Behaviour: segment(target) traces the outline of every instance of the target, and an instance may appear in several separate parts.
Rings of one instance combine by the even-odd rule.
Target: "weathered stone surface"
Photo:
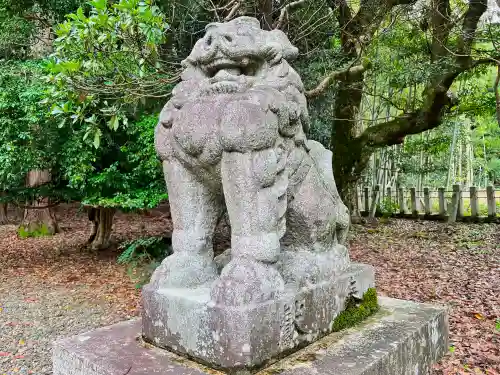
[[[329,335],[286,358],[258,372],[258,375],[381,375],[425,375],[432,364],[436,362],[448,351],[448,329],[447,310],[442,307],[380,297],[381,310],[357,327]],[[221,375],[225,373],[213,370],[162,349],[146,345],[137,340],[141,333],[141,320],[134,320],[103,328],[71,338],[56,342],[54,346],[54,375],[145,375],[158,374],[193,375]]]
[[[350,262],[347,250],[344,246],[349,224],[349,214],[336,189],[331,162],[332,153],[317,142],[307,140],[305,135],[309,122],[303,82],[287,61],[297,57],[298,51],[281,30],[263,31],[257,18],[240,17],[226,23],[214,23],[207,26],[205,36],[196,43],[191,53],[183,63],[182,81],[174,88],[172,98],[164,107],[156,130],[155,145],[164,166],[173,224],[172,243],[174,254],[164,260],[152,277],[151,287],[156,289],[171,288],[196,288],[210,283],[211,299],[217,304],[234,307],[280,299],[287,284],[285,277],[295,272],[300,261],[315,273],[311,276],[304,271],[293,274],[294,283],[302,284],[330,281],[335,274],[346,270]],[[212,240],[214,229],[223,207],[227,207],[232,233],[230,258],[219,274],[213,257]],[[281,258],[282,248],[297,256],[277,269],[276,264]]]
[[[156,150],[163,163],[173,221],[172,254],[158,267],[144,293],[144,335],[152,343],[195,356],[214,365],[229,368],[258,365],[272,356],[327,333],[329,324],[343,304],[349,290],[350,260],[345,243],[349,225],[349,212],[341,200],[333,178],[332,153],[319,143],[306,138],[309,120],[303,84],[297,72],[287,63],[299,53],[281,30],[263,31],[257,18],[240,17],[225,23],[214,23],[207,26],[205,36],[196,43],[191,53],[183,63],[182,81],[173,90],[171,99],[162,110],[155,135]],[[215,261],[212,242],[215,226],[225,206],[231,225],[231,250]],[[368,283],[373,287],[373,271]]]
[[[154,345],[176,351],[218,368],[230,369],[239,368],[252,368],[260,365],[283,352],[314,341],[332,331],[332,322],[339,313],[344,310],[344,304],[349,295],[362,295],[370,288],[374,288],[374,271],[372,266],[361,264],[352,264],[347,270],[329,281],[323,281],[298,287],[291,283],[278,298],[251,303],[247,301],[237,306],[228,305],[214,301],[209,284],[194,288],[169,288],[157,289],[150,286],[143,287],[143,336]]]

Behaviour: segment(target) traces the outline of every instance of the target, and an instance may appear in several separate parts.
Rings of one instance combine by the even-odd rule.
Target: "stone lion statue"
[[[165,259],[155,272],[151,284],[161,288],[192,288],[210,286],[212,301],[229,305],[241,305],[273,298],[287,288],[299,288],[319,282],[345,270],[350,262],[345,244],[349,223],[349,212],[339,197],[333,177],[332,154],[319,143],[306,138],[309,120],[303,84],[298,74],[287,62],[299,54],[281,30],[266,31],[261,29],[258,20],[250,17],[240,17],[226,23],[213,23],[207,26],[205,36],[197,42],[192,52],[183,63],[182,81],[173,90],[171,99],[162,110],[155,136],[156,149],[162,161],[169,195],[173,224],[172,244],[174,253]],[[212,242],[213,233],[223,206],[227,207],[231,228],[231,245],[229,261],[219,273],[215,263]]]

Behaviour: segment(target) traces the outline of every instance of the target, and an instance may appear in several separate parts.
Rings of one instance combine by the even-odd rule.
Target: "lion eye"
[[[231,36],[227,35],[224,36],[224,37],[226,41],[231,42],[233,41],[231,40],[233,40]]]
[[[206,40],[206,44],[209,46],[212,44],[213,40],[212,36],[210,36],[212,35],[208,36]]]

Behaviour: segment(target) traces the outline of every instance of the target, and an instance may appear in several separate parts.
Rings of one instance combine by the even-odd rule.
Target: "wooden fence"
[[[358,194],[360,207],[362,215],[370,217],[381,216],[391,216],[443,220],[450,222],[461,221],[500,221],[499,215],[500,211],[500,191],[495,191],[495,187],[480,188],[473,186],[465,188],[460,185],[453,185],[452,190],[448,191],[444,188],[440,188],[436,191],[431,191],[428,187],[419,192],[416,188],[404,189],[405,188],[394,189],[388,186],[384,191],[379,184],[372,188],[364,187]]]

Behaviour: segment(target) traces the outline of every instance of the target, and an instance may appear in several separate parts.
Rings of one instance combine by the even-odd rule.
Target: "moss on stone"
[[[359,323],[379,310],[376,289],[374,288],[369,288],[363,295],[361,300],[357,299],[353,296],[350,296],[346,301],[346,309],[337,316],[332,323],[332,329],[334,333],[344,329],[352,327]]]

